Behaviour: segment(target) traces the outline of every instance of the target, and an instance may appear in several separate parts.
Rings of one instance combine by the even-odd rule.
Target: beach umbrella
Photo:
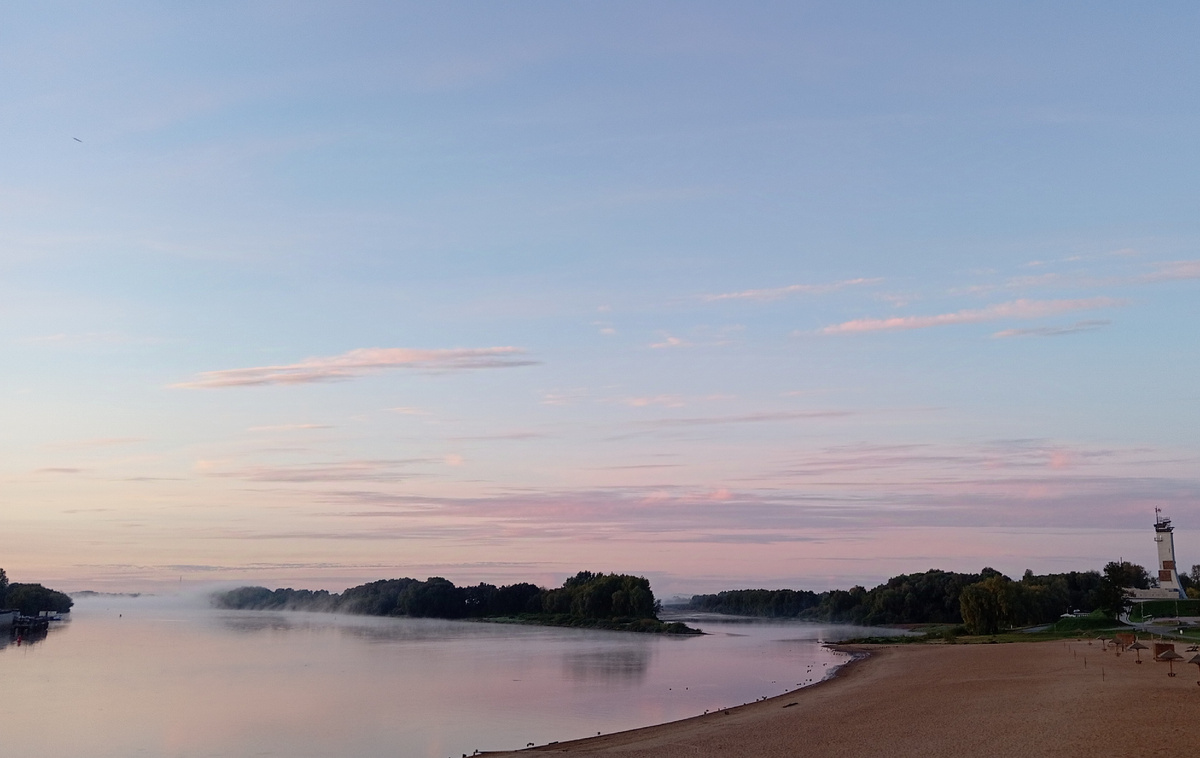
[[[1198,653],[1186,662],[1196,664],[1200,669],[1200,653]],[[1200,685],[1200,680],[1197,681],[1198,685]]]
[[[1129,646],[1129,649],[1133,649],[1138,652],[1136,653],[1137,657],[1136,663],[1141,664],[1140,655],[1140,651],[1149,648],[1136,640]]]
[[[1173,669],[1173,661],[1177,659],[1181,659],[1184,657],[1173,650],[1167,650],[1159,656],[1160,660],[1167,660],[1169,664],[1169,672],[1168,676],[1173,677],[1175,676]]]

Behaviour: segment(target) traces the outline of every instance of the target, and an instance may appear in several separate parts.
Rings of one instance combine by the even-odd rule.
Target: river
[[[70,618],[37,643],[0,647],[0,753],[30,758],[75,755],[104,758],[139,756],[285,756],[289,758],[443,758],[590,736],[673,720],[778,694],[820,680],[846,658],[820,643],[867,632],[851,627],[792,622],[752,622],[724,617],[686,617],[709,634],[687,638],[500,624],[270,612],[218,611],[185,599],[92,597],[79,600]]]

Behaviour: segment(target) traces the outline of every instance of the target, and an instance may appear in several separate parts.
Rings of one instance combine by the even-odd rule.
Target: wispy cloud
[[[253,432],[288,431],[293,430],[319,430],[335,428],[331,425],[321,424],[305,423],[303,424],[294,424],[272,425],[247,427],[246,432]]]
[[[1158,264],[1155,270],[1145,275],[1142,280],[1148,282],[1173,281],[1179,280],[1200,279],[1200,260],[1184,260]]]
[[[648,346],[655,349],[686,347],[691,347],[693,343],[683,339],[666,334],[661,342],[652,343]]]
[[[512,432],[484,435],[462,436],[454,436],[447,438],[456,441],[517,441],[549,438],[550,435],[544,433],[531,431],[516,431]]]
[[[101,448],[131,445],[147,441],[147,438],[139,437],[108,437],[53,443],[45,445],[46,449],[65,450]]]
[[[850,411],[829,410],[831,411],[787,411],[708,417],[676,418],[666,418],[643,422],[644,425],[660,427],[685,427],[753,423],[778,422],[815,419],[840,418],[855,415]]]
[[[701,402],[715,402],[735,400],[737,396],[717,393],[703,396],[686,396],[675,394],[665,394],[634,396],[626,396],[604,399],[599,402],[638,408],[642,408],[658,406],[673,408],[677,408]]]
[[[696,327],[689,330],[689,337],[685,338],[675,336],[665,331],[660,331],[661,340],[648,346],[653,349],[676,348],[709,347],[721,347],[733,344],[736,336],[744,330],[744,326],[735,324],[716,328],[704,326]]]
[[[492,347],[473,349],[364,348],[329,357],[314,357],[298,363],[203,372],[192,380],[172,385],[177,388],[203,389],[270,385],[288,385],[345,380],[387,369],[408,369],[442,372],[492,368],[507,368],[535,365],[539,362],[524,357],[525,350],[515,347]]]
[[[403,406],[385,408],[384,411],[392,412],[404,415],[411,415],[424,416],[433,415],[429,412],[418,408]]]
[[[1109,320],[1084,320],[1068,326],[1027,328],[1023,329],[1010,329],[997,332],[991,335],[995,338],[1004,338],[1028,336],[1061,336],[1097,330],[1111,324]]]
[[[922,329],[940,326],[977,323],[1007,319],[1033,319],[1075,311],[1122,307],[1128,301],[1107,297],[1063,300],[1030,300],[1024,299],[992,305],[981,309],[970,309],[936,315],[857,319],[825,327],[817,332],[827,335]]]
[[[780,287],[748,290],[725,293],[700,295],[701,299],[707,302],[714,302],[732,300],[748,300],[764,302],[773,301],[799,295],[818,295],[830,293],[847,287],[878,284],[884,280],[880,278],[857,278],[837,282],[818,284],[796,284]]]
[[[620,404],[635,407],[663,406],[668,407],[682,407],[686,405],[686,401],[682,396],[662,394],[653,396],[624,397],[616,401]]]
[[[330,519],[323,524],[300,522],[274,525],[230,527],[228,536],[253,539],[306,538],[336,540],[455,538],[484,547],[521,539],[556,539],[576,551],[582,534],[607,543],[715,542],[786,542],[859,527],[871,532],[890,527],[1075,528],[1083,521],[1091,528],[1126,528],[1140,524],[1155,505],[1185,510],[1200,493],[1194,458],[1178,460],[1155,449],[1087,447],[1042,438],[957,445],[857,445],[798,451],[777,470],[725,480],[714,472],[685,485],[671,468],[639,463],[654,483],[548,489],[535,487],[489,489],[475,494],[420,494],[410,490],[332,488],[310,494],[311,505],[327,508],[312,515]]]
[[[619,465],[593,467],[593,470],[610,471],[633,470],[675,469],[684,467],[685,464],[671,463],[665,464],[641,464]]]
[[[1090,289],[1135,286],[1168,282],[1200,279],[1200,260],[1178,260],[1139,266],[1140,272],[1101,273],[1078,269],[1062,272],[1049,272],[1011,277],[1002,282],[973,285],[955,289],[950,292],[977,295],[1006,290],[1022,290],[1055,287],[1061,288]],[[1056,262],[1071,263],[1093,259],[1077,256]],[[1032,262],[1023,265],[1027,267],[1048,265],[1044,262]],[[1119,255],[1121,250],[1108,255],[1113,256]]]
[[[360,460],[281,466],[254,466],[235,468],[224,468],[219,461],[198,461],[195,467],[198,472],[210,476],[261,482],[290,482],[395,481],[409,478],[416,475],[406,470],[412,465],[440,462],[434,459],[404,459],[400,460]]]
[[[542,394],[541,402],[545,405],[564,406],[574,405],[586,399],[591,395],[587,388],[568,388],[570,389],[545,391]]]

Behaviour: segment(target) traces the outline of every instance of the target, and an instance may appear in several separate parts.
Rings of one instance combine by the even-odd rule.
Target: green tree
[[[1149,584],[1149,575],[1144,567],[1126,561],[1108,562],[1104,568],[1099,585],[1096,591],[1097,607],[1114,618],[1118,617],[1130,607],[1131,603],[1129,596],[1126,592],[1126,588],[1147,588]]]
[[[6,602],[6,595],[9,582],[5,570],[0,567],[0,608],[7,608]]]
[[[1124,588],[1131,588],[1146,589],[1151,587],[1152,578],[1145,567],[1124,560],[1116,562],[1109,562],[1104,569],[1104,576]]]
[[[48,589],[39,584],[24,584],[14,583],[9,585],[6,600],[23,615],[36,615],[42,611],[53,611],[59,613],[65,613],[71,609],[73,602],[70,597],[63,593]]]
[[[964,623],[973,634],[994,634],[1004,628],[1009,628],[1024,621],[1026,614],[1023,589],[1021,585],[1001,575],[993,575],[983,581],[964,587],[960,595],[960,612]]]

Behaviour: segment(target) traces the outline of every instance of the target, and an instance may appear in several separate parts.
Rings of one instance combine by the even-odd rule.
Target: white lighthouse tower
[[[1158,551],[1158,569],[1157,576],[1160,589],[1171,592],[1175,597],[1186,600],[1186,595],[1182,588],[1177,571],[1174,551],[1173,530],[1170,519],[1162,516],[1160,509],[1156,508],[1155,535]]]

